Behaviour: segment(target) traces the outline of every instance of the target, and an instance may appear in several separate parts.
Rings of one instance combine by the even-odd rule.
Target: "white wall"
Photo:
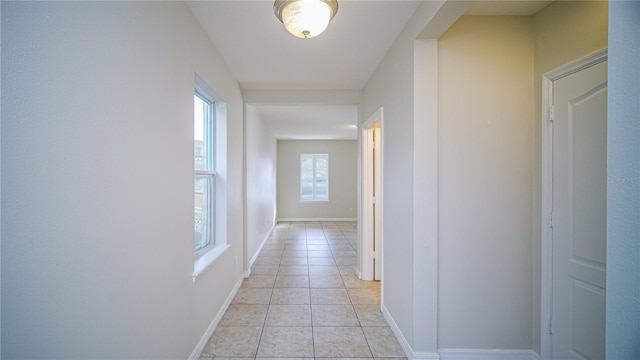
[[[403,340],[406,351],[436,351],[434,339],[416,340],[414,334],[419,337],[421,332],[422,317],[415,323],[415,308],[424,304],[423,298],[414,299],[414,289],[418,278],[414,278],[415,263],[413,230],[414,216],[413,208],[414,194],[414,185],[413,181],[414,165],[414,41],[429,22],[441,8],[444,3],[434,1],[422,3],[389,50],[363,90],[362,114],[361,123],[381,107],[384,108],[383,150],[383,226],[382,235],[383,243],[382,304]],[[437,320],[433,318],[427,321],[435,324]],[[419,328],[414,331],[414,324]]]
[[[611,1],[609,5],[609,41],[608,126],[607,171],[608,175],[607,198],[607,271],[606,354],[608,359],[640,359],[640,275],[640,124],[638,120],[640,91],[640,36],[640,2],[625,2]]]
[[[532,18],[528,16],[463,16],[438,39],[439,133],[438,161],[439,221],[439,347],[445,348],[498,349],[529,349],[532,345],[532,217],[532,193],[533,63]]]
[[[398,37],[364,88],[361,121],[365,120],[380,107],[384,107],[383,154],[384,169],[382,174],[383,192],[383,248],[382,301],[384,309],[402,339],[401,343],[407,352],[412,352],[417,356],[432,356],[437,350],[437,336],[433,333],[438,321],[435,309],[435,298],[437,294],[436,273],[423,255],[426,250],[432,257],[435,250],[429,243],[434,240],[424,236],[423,232],[436,232],[432,227],[426,230],[421,226],[415,229],[416,222],[420,224],[428,223],[433,219],[425,219],[426,214],[413,211],[430,211],[425,207],[414,208],[415,189],[422,185],[414,183],[414,177],[425,175],[424,164],[417,164],[413,161],[430,160],[431,153],[425,157],[416,156],[415,149],[424,147],[423,139],[418,144],[413,140],[420,137],[414,132],[425,124],[415,125],[414,110],[415,103],[414,90],[415,81],[414,56],[415,41],[423,31],[437,33],[447,26],[451,9],[469,5],[458,2],[429,1],[423,2]],[[425,27],[439,14],[448,19],[440,22],[426,31]],[[424,50],[417,58],[427,58],[434,55]],[[433,73],[427,70],[421,75]],[[431,307],[428,311],[424,311],[425,306]],[[414,234],[414,230],[420,230],[418,234]],[[426,138],[430,145],[431,137]],[[434,79],[427,79],[431,84]]]
[[[178,2],[145,3],[123,2],[2,2],[2,191],[2,358],[187,358],[242,274],[242,264],[235,260],[242,256],[243,152],[241,89],[185,4]],[[193,133],[192,124],[194,75],[196,71],[226,100],[228,113],[227,136],[228,165],[226,169],[228,240],[231,246],[195,284],[192,280],[193,262]]]
[[[269,234],[274,225],[276,216],[276,168],[277,154],[275,137],[269,127],[260,117],[254,106],[247,105],[245,114],[246,124],[246,156],[247,160],[246,167],[246,195],[247,209],[246,213],[247,241],[246,247],[247,261],[253,259],[263,242]]]
[[[394,213],[394,218],[385,217],[383,236],[388,239],[384,248],[383,304],[415,357],[437,356],[438,348],[455,347],[482,349],[501,348],[524,349],[520,354],[531,354],[527,349],[539,350],[539,274],[540,270],[539,215],[540,140],[539,123],[539,83],[540,71],[562,59],[573,60],[575,54],[588,54],[603,39],[602,24],[606,24],[606,13],[599,2],[555,3],[543,10],[544,16],[520,18],[517,25],[504,18],[488,28],[470,26],[457,37],[459,58],[433,45],[441,41],[416,39],[436,39],[464,10],[464,4],[457,2],[425,2],[419,9],[394,44],[364,89],[363,112],[365,117],[382,105],[385,109],[385,158],[394,168],[383,175],[385,214]],[[469,292],[469,288],[477,293],[472,301],[452,296],[457,291]],[[475,257],[466,246],[470,239],[485,241],[485,247],[472,243],[470,248],[477,252]],[[505,310],[515,316],[507,320],[498,309],[506,301]],[[503,83],[521,87],[508,92],[495,82]],[[437,201],[439,211],[434,213],[432,206],[415,202]],[[468,240],[463,238],[470,228],[478,231]],[[441,118],[443,105],[453,121]],[[517,102],[495,100],[495,94]],[[504,214],[505,222],[489,217]],[[450,74],[441,78],[440,66]],[[484,200],[489,211],[477,206]],[[438,180],[435,187],[431,174],[437,174]],[[462,309],[465,317],[455,314],[457,308]],[[394,201],[408,195],[412,200]],[[550,38],[553,32],[559,32],[558,39]],[[468,155],[458,153],[472,147]],[[460,204],[463,199],[476,206]],[[491,63],[505,66],[500,71]],[[471,273],[471,278],[464,280],[464,273]],[[444,350],[443,357],[455,353]],[[568,19],[565,25],[556,18]],[[479,159],[473,164],[467,157]],[[452,224],[462,217],[455,229]],[[439,133],[434,141],[433,130]],[[499,230],[489,228],[499,224]],[[452,214],[459,209],[461,216]],[[443,82],[451,83],[441,89]],[[407,183],[412,177],[413,187]],[[498,275],[489,282],[488,277]]]
[[[357,215],[357,142],[353,140],[277,140],[277,215],[279,219],[355,219]],[[329,154],[329,201],[305,203],[299,201],[300,182],[300,157],[302,153],[313,154]]]

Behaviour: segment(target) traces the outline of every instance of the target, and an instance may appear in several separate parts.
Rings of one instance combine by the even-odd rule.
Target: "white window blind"
[[[329,201],[329,161],[328,154],[301,154],[300,161],[300,201]]]

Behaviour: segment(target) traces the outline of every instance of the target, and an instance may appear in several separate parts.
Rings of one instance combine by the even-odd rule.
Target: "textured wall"
[[[607,305],[606,354],[608,359],[640,359],[640,284],[640,122],[638,118],[640,111],[640,70],[638,66],[640,60],[640,2],[616,2],[610,2],[609,43],[609,75],[607,173],[608,177],[607,194]]]

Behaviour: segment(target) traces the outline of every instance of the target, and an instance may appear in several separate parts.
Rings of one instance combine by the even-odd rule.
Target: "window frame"
[[[216,247],[216,223],[215,225],[216,216],[215,212],[216,206],[216,173],[215,169],[216,145],[215,131],[216,125],[216,102],[197,88],[194,91],[194,102],[196,97],[200,99],[204,104],[208,105],[203,113],[204,119],[204,144],[206,148],[206,163],[203,170],[197,170],[194,162],[194,185],[196,178],[200,177],[208,179],[208,196],[202,201],[207,203],[207,211],[203,210],[203,214],[208,213],[208,241],[205,241],[205,245],[199,248],[195,248],[195,238],[196,234],[195,227],[196,215],[194,203],[194,257],[197,259],[210,250]],[[195,128],[196,115],[194,110],[193,123]],[[196,192],[194,187],[194,202]],[[195,151],[195,138],[193,145]]]
[[[304,203],[323,202],[329,202],[329,196],[330,192],[329,185],[330,181],[329,164],[329,153],[318,154],[300,153],[299,172],[299,202]],[[319,160],[326,160],[326,196],[318,196],[316,188],[318,171],[317,170]],[[311,158],[312,165],[311,172],[311,196],[304,196],[303,194],[305,171],[303,168],[303,163],[305,158],[307,159]]]

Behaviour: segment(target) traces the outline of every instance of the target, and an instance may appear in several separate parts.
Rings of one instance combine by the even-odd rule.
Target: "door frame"
[[[371,242],[364,240],[372,237],[373,218],[373,202],[371,196],[367,196],[371,191],[371,171],[370,146],[371,146],[369,134],[376,124],[379,124],[380,138],[380,142],[384,144],[383,117],[383,109],[382,107],[377,110],[365,121],[362,124],[360,132],[361,142],[361,185],[360,200],[362,205],[361,220],[359,224],[360,230],[360,240],[359,238],[361,253],[359,267],[361,280],[374,280],[374,275],[373,270],[370,265],[373,260],[373,247]],[[380,280],[382,286],[383,270],[383,235],[383,212],[382,207],[384,186],[381,180],[380,189],[380,198],[376,199],[376,203],[379,207],[380,211],[380,250]],[[380,156],[380,174],[383,175],[383,155],[384,149],[382,144],[376,144],[376,150],[379,150]]]
[[[541,265],[540,270],[541,288],[540,292],[541,300],[540,323],[540,350],[542,359],[552,359],[552,339],[551,328],[552,324],[553,278],[553,229],[552,225],[553,193],[552,183],[553,179],[553,117],[553,82],[559,79],[605,61],[608,59],[608,50],[604,49],[543,74],[542,79],[542,134],[541,199]]]

